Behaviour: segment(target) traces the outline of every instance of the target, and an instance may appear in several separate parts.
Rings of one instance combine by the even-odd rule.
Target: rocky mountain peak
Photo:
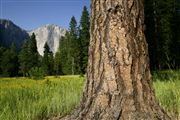
[[[28,32],[30,36],[33,33],[35,33],[37,42],[38,53],[39,51],[40,55],[43,55],[44,49],[44,44],[47,42],[49,46],[51,51],[54,53],[56,53],[58,49],[59,45],[59,41],[61,37],[65,35],[66,31],[66,30],[61,27],[57,26],[59,25],[51,24],[49,24],[45,25],[29,32]]]

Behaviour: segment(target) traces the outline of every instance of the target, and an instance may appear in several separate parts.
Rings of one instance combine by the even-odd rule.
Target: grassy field
[[[84,79],[83,77],[75,76],[63,76],[59,77],[47,77],[43,80],[39,80],[37,81],[26,78],[0,78],[0,120],[30,120],[47,119],[52,116],[59,115],[63,115],[67,114],[79,103],[82,92],[83,87]],[[155,72],[153,73],[155,92],[156,90],[156,95],[162,106],[170,113],[180,113],[180,71],[175,72],[171,71],[164,71],[162,72]]]
[[[32,80],[25,78],[1,78],[0,81],[0,120],[39,120],[46,119],[51,116],[56,115],[63,115],[68,113],[77,105],[80,100],[84,78],[77,76],[63,76],[59,78],[52,77],[48,77],[43,80],[37,80],[39,81]]]

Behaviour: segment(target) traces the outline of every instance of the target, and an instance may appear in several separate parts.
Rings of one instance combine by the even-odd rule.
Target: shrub
[[[45,75],[44,70],[42,68],[38,67],[33,67],[29,72],[29,77],[32,79],[37,80],[44,79]]]

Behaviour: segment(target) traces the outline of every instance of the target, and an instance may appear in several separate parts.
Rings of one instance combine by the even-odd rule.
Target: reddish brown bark
[[[152,83],[149,66],[148,47],[145,39],[144,30],[144,21],[143,0],[92,0],[91,13],[91,38],[89,50],[89,58],[88,65],[87,78],[80,107],[73,114],[61,119],[70,120],[75,120],[73,119],[82,120],[170,120],[166,113],[162,110],[156,101],[154,91],[152,87]]]

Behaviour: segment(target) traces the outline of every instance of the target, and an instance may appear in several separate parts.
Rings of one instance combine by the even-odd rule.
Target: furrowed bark
[[[144,15],[143,0],[92,0],[91,11],[91,28],[90,33],[91,35],[89,51],[89,57],[87,75],[87,79],[86,81],[82,99],[79,108],[71,115],[61,118],[63,120],[75,120],[73,119],[82,120],[169,120],[171,119],[161,108],[156,101],[154,91],[152,87],[152,83],[150,71],[148,51],[148,45],[147,45],[144,33]]]

